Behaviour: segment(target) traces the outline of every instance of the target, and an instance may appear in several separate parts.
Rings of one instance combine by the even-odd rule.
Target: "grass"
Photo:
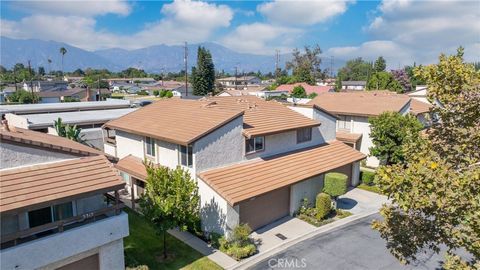
[[[357,186],[357,188],[368,191],[376,193],[382,195],[384,195],[380,189],[380,188],[374,185],[368,185],[361,183],[361,184]]]
[[[352,213],[344,210],[338,209],[334,210],[332,210],[330,214],[328,214],[325,218],[320,220],[313,216],[305,214],[299,214],[297,217],[302,220],[308,223],[317,227],[319,227],[330,223],[335,221],[352,215]]]
[[[171,235],[167,234],[166,238],[167,246],[167,252],[172,256],[164,261],[163,256],[163,237],[157,233],[153,226],[141,216],[129,209],[125,209],[128,214],[130,235],[124,239],[125,262],[127,268],[134,269],[137,267],[142,270],[147,269],[151,270],[160,269],[193,269],[197,270],[218,269],[223,269],[209,259]],[[148,268],[142,266],[147,266]]]

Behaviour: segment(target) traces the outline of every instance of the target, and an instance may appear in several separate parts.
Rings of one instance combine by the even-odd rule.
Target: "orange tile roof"
[[[73,154],[86,155],[84,156],[93,155],[105,155],[104,153],[91,147],[82,144],[62,137],[44,133],[20,128],[10,126],[9,130],[6,130],[3,128],[0,129],[0,141],[8,141],[16,143],[20,143],[33,146],[52,149],[58,151],[68,152]]]
[[[112,164],[103,156],[91,156],[57,162],[0,170],[0,212],[4,212],[23,209],[31,206],[46,205],[55,201],[78,196],[88,196],[88,194],[99,194],[114,190],[120,189],[124,187],[124,183],[119,176],[117,170],[113,168]]]
[[[307,94],[315,93],[318,94],[332,91],[335,88],[332,86],[323,86],[313,85],[313,86],[303,82],[302,83],[286,84],[279,85],[275,90],[287,91],[291,93],[296,86],[302,86],[305,90]]]
[[[336,134],[336,139],[343,142],[356,143],[362,136],[362,134],[345,132],[343,131],[337,131]]]
[[[371,92],[365,91],[359,92],[344,92],[322,93],[308,103],[312,105],[314,104],[331,112],[336,114],[345,115],[372,116],[377,116],[384,112],[389,111],[398,112],[407,105],[410,100],[408,96],[385,91],[373,91]]]
[[[104,126],[150,137],[185,145],[189,144],[195,141],[243,114],[242,110],[222,110],[207,107],[203,104],[193,100],[173,99],[161,100],[114,120],[107,122]]]
[[[225,109],[244,110],[244,132],[243,130],[244,135],[248,137],[266,135],[298,129],[298,128],[319,126],[322,123],[304,116],[301,114],[294,111],[275,101],[266,101],[260,98],[253,96],[231,97],[223,97],[217,96],[205,98],[200,102],[204,102],[210,107]]]
[[[412,97],[410,107],[411,105],[411,112],[416,115],[423,113],[429,112],[431,107],[433,107],[431,104],[417,100],[413,98]]]
[[[307,179],[321,174],[342,166],[365,158],[365,155],[339,141],[333,141],[324,145],[300,150],[271,157],[254,160],[221,168],[206,171],[199,174],[199,177],[203,180],[232,205],[234,205],[248,199]]]
[[[142,159],[130,155],[127,156],[119,160],[115,167],[119,170],[129,174],[132,176],[137,178],[141,180],[145,180],[147,177],[147,172],[142,160]]]

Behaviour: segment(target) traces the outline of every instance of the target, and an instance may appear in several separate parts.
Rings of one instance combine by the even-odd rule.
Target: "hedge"
[[[347,186],[348,176],[344,174],[335,172],[331,172],[333,173],[327,173],[325,176],[324,187],[323,192],[324,192],[335,198],[346,193],[347,189]]]
[[[374,184],[373,181],[374,181],[375,173],[375,172],[366,171],[362,171],[361,174],[361,179],[362,183],[370,186]]]
[[[319,193],[316,198],[316,215],[317,219],[322,219],[325,217],[330,213],[331,209],[331,203],[332,205],[331,199],[329,195],[325,193]]]

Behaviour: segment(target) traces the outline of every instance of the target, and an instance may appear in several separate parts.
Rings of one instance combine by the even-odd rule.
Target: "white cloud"
[[[221,41],[221,43],[230,48],[237,51],[258,54],[267,54],[274,55],[274,49],[279,49],[283,51],[290,51],[294,43],[295,38],[303,32],[300,29],[278,26],[262,23],[253,23],[251,24],[244,24],[239,26],[233,31],[224,37]]]
[[[454,53],[457,47],[461,45],[466,48],[465,58],[469,61],[474,61],[480,59],[480,53],[478,49],[480,45],[480,4],[476,1],[423,1],[401,0],[384,0],[377,9],[377,16],[373,18],[369,25],[364,28],[366,34],[370,36],[372,40],[356,46],[331,48],[328,52],[338,57],[345,59],[361,56],[371,60],[383,54],[391,68],[396,68],[400,65],[412,64],[415,60],[418,63],[435,63],[440,53]]]
[[[2,35],[14,38],[34,38],[59,41],[90,50],[105,48],[119,47],[132,49],[161,44],[178,44],[184,41],[193,42],[202,42],[208,40],[216,29],[229,26],[233,16],[233,12],[227,5],[218,5],[199,1],[177,0],[171,3],[164,4],[160,12],[164,15],[159,21],[147,24],[142,30],[132,35],[118,35],[102,30],[96,29],[96,21],[92,16],[88,17],[73,15],[66,16],[58,15],[35,14],[23,18],[18,21],[0,20],[0,30]]]
[[[320,23],[332,18],[345,12],[349,3],[354,2],[347,0],[318,0],[296,1],[289,1],[275,0],[275,1],[262,4],[257,7],[257,11],[263,14],[270,21],[277,24],[294,25],[312,25]]]
[[[131,7],[125,0],[112,0],[90,1],[68,0],[56,0],[52,1],[38,0],[31,0],[27,1],[18,1],[10,3],[13,8],[18,9],[33,14],[55,15],[70,16],[91,16],[108,14],[109,13],[123,15],[127,15],[131,12]]]

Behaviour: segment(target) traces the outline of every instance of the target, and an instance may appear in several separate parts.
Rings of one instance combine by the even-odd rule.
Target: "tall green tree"
[[[62,46],[59,50],[59,51],[61,55],[62,73],[62,77],[64,73],[64,55],[67,53],[67,49],[63,47]]]
[[[465,63],[463,57],[463,48],[459,48],[456,55],[448,56],[441,54],[438,64],[415,68],[414,74],[427,82],[429,100],[438,99],[443,106],[434,105],[433,111],[442,120],[434,122],[424,137],[412,141],[405,146],[405,163],[379,167],[376,180],[377,185],[392,199],[392,203],[381,208],[382,221],[374,221],[373,227],[380,232],[392,254],[402,261],[408,263],[415,259],[420,250],[427,248],[439,253],[442,247],[446,247],[443,269],[480,269],[480,124],[480,72],[475,70],[473,65]],[[461,257],[455,252],[459,250],[467,251],[471,256]]]
[[[148,220],[154,224],[159,233],[163,234],[163,254],[165,258],[167,257],[166,236],[167,230],[177,228],[183,231],[193,227],[199,220],[199,207],[200,200],[196,181],[192,179],[190,175],[187,171],[180,167],[173,170],[163,166],[155,166],[150,163],[146,164],[147,173],[145,193],[141,197],[140,201],[141,211]]]
[[[377,72],[372,75],[369,79],[367,83],[367,90],[388,90],[393,91],[399,93],[403,92],[403,88],[401,84],[396,80],[395,79],[392,74],[388,72],[383,71],[381,72]]]
[[[382,72],[386,71],[386,60],[381,56],[379,57],[378,57],[374,64],[374,68],[375,72]]]
[[[287,70],[292,70],[292,74],[296,79],[297,82],[305,82],[312,85],[316,84],[316,80],[322,78],[324,75],[320,67],[321,61],[320,55],[322,52],[320,47],[317,45],[312,48],[308,46],[304,46],[304,51],[303,53],[296,49],[293,52],[293,59],[286,63]]]
[[[340,68],[337,74],[337,78],[336,85],[337,90],[341,89],[341,81],[368,81],[373,72],[373,67],[371,63],[364,60],[360,57],[347,61],[344,67]]]
[[[371,130],[370,135],[373,145],[369,150],[371,155],[377,157],[382,163],[387,165],[399,163],[404,161],[404,144],[406,144],[408,140],[419,136],[419,132],[422,128],[422,124],[412,115],[408,114],[404,116],[397,112],[384,112],[378,116],[369,119]]]
[[[215,87],[215,70],[212,57],[210,51],[203,47],[199,45],[197,52],[197,63],[196,67],[192,67],[192,81],[193,91],[194,95],[203,96],[214,91]]]

